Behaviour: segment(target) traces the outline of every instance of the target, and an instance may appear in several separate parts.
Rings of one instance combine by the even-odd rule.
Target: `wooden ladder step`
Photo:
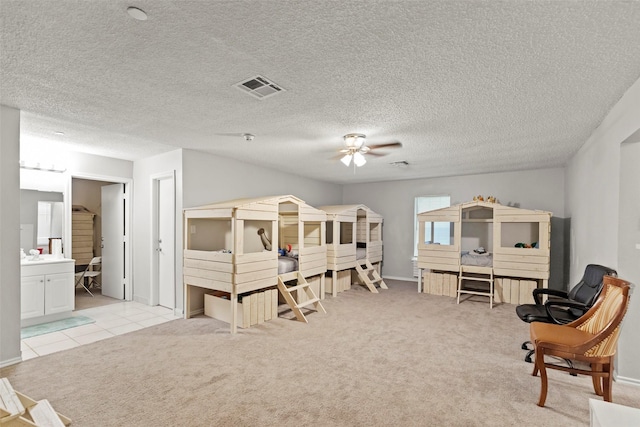
[[[489,278],[471,277],[464,276],[460,276],[461,279],[466,280],[478,281],[493,282],[494,280]]]
[[[370,280],[373,282],[371,283],[375,283],[373,284],[381,282],[384,280],[381,278],[377,278],[379,279],[374,279]]]
[[[287,287],[286,288],[288,292],[291,292],[296,291],[300,289],[303,289],[310,286],[310,284],[306,282],[305,283],[299,284],[295,286]]]
[[[37,402],[37,404],[29,408],[28,412],[31,417],[36,425],[40,427],[65,427],[65,425],[60,418],[46,398]]]
[[[296,305],[297,308],[301,308],[317,303],[320,299],[316,297],[303,302]]]
[[[7,378],[2,378],[0,381],[0,421],[9,420],[19,416],[25,412],[25,408]]]

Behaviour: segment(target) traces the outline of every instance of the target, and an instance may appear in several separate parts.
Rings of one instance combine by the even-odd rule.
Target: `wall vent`
[[[233,85],[243,91],[259,99],[263,99],[285,91],[281,86],[276,84],[263,76],[258,75]]]

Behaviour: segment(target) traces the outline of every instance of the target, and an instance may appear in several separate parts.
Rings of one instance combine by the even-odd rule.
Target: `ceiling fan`
[[[371,145],[365,145],[366,141],[366,136],[363,134],[355,133],[351,133],[343,136],[346,147],[339,152],[344,154],[339,156],[342,163],[348,167],[353,160],[354,166],[360,167],[367,163],[364,154],[376,156],[383,156],[387,153],[377,153],[372,150],[384,148],[398,148],[403,145],[399,142],[395,142]]]

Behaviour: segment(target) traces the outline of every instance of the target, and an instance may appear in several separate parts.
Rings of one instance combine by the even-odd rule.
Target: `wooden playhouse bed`
[[[482,201],[474,201],[418,214],[419,233],[418,250],[418,266],[420,270],[418,290],[422,290],[423,269],[427,269],[424,291],[444,295],[460,297],[461,293],[488,295],[491,304],[495,301],[518,304],[535,287],[548,287],[550,256],[550,227],[551,213],[546,211],[521,209]],[[464,280],[488,282],[489,290],[465,290],[463,284]],[[438,236],[434,224],[444,224],[449,233],[445,236]],[[458,277],[455,295],[451,295],[451,273]],[[521,243],[532,247],[515,247]],[[518,290],[511,291],[517,283]],[[481,247],[487,253],[479,253]],[[444,275],[442,279],[437,275]]]
[[[375,285],[379,283],[381,288],[387,288],[379,274],[383,251],[382,246],[382,229],[383,217],[361,203],[354,205],[341,205],[323,206],[319,208],[327,213],[327,269],[329,273],[326,287],[333,297],[351,287],[352,272],[354,268],[362,282],[373,292],[378,292]]]
[[[207,299],[219,312],[225,301],[229,308],[229,312],[214,316],[230,323],[231,333],[235,333],[238,325],[246,326],[246,313],[241,312],[247,302],[256,301],[258,308],[248,305],[246,309],[269,313],[268,317],[277,317],[273,307],[267,304],[273,297],[272,290],[291,280],[301,281],[310,276],[323,277],[313,282],[320,292],[324,285],[324,274],[326,270],[325,213],[314,208],[294,196],[287,195],[247,199],[240,199],[184,209],[184,240],[185,244],[183,274],[185,290],[185,318],[204,311],[204,294],[208,294]],[[297,256],[294,269],[279,274],[279,242],[281,247],[288,245]],[[319,312],[324,310],[318,302],[313,302],[313,290],[301,284],[296,290],[302,301],[296,301],[294,311],[306,305],[314,304]],[[263,231],[270,241],[270,250],[265,249],[259,230]],[[253,293],[259,293],[254,298],[245,298]]]

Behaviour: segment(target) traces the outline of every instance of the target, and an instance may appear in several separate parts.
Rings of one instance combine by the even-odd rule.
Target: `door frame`
[[[151,283],[150,290],[150,305],[153,306],[159,305],[159,282],[158,278],[159,268],[159,256],[157,250],[157,242],[159,238],[159,226],[158,203],[159,181],[167,179],[171,180],[173,200],[171,204],[173,208],[173,257],[174,272],[173,283],[173,305],[172,310],[176,311],[177,292],[176,285],[176,275],[177,269],[176,262],[177,258],[176,243],[177,242],[176,229],[177,218],[176,211],[176,185],[175,169],[161,173],[150,175],[151,218],[150,227],[150,241],[149,241],[151,257],[150,270],[150,279]]]
[[[133,185],[133,179],[129,178],[113,176],[82,173],[73,172],[69,175],[69,179],[64,192],[64,200],[70,202],[65,204],[65,225],[64,230],[65,256],[70,258],[72,251],[72,182],[74,178],[88,180],[110,182],[114,184],[124,184],[125,213],[124,243],[125,241],[125,262],[124,271],[125,301],[129,301],[133,300],[133,285],[134,287],[132,272],[132,226],[131,221],[132,217]]]

